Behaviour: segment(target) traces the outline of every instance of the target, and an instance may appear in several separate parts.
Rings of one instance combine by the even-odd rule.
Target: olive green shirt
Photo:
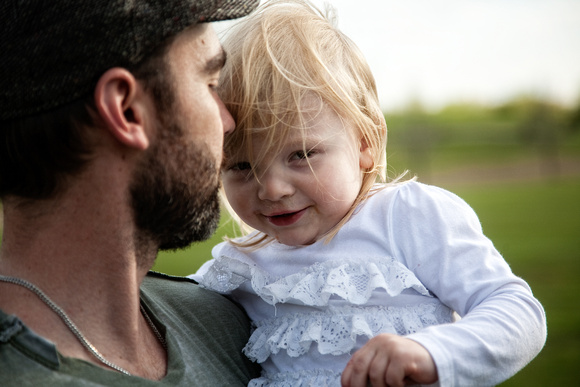
[[[245,386],[251,378],[259,376],[260,369],[242,354],[242,349],[248,340],[250,332],[250,324],[244,312],[234,303],[222,296],[201,288],[192,280],[150,272],[141,286],[141,300],[154,323],[167,341],[168,363],[166,376],[159,382],[122,374],[79,359],[65,357],[58,352],[56,346],[27,328],[16,316],[8,316],[0,310],[0,386],[173,386]]]

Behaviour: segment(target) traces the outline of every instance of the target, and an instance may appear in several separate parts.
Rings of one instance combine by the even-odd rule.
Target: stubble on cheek
[[[191,143],[187,144],[182,136],[164,135],[153,147],[135,175],[131,190],[132,203],[136,224],[142,236],[157,242],[161,250],[169,250],[185,248],[195,241],[205,240],[213,234],[219,222],[219,176],[215,158],[210,156],[211,153],[207,146]]]

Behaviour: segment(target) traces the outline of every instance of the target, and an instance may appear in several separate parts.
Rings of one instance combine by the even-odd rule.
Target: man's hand
[[[342,374],[341,381],[343,387],[366,387],[369,381],[373,387],[400,387],[411,384],[428,384],[435,383],[438,379],[436,366],[428,351],[420,344],[404,337],[390,334],[381,334],[371,339],[359,350],[353,355]]]

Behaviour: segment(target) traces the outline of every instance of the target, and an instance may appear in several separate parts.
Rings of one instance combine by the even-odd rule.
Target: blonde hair
[[[324,105],[329,107],[345,122],[357,132],[353,138],[359,138],[371,151],[374,165],[364,172],[362,184],[358,196],[345,216],[326,236],[328,242],[348,220],[356,208],[369,194],[376,181],[386,182],[386,153],[387,127],[379,103],[374,78],[366,61],[357,46],[335,26],[335,20],[330,7],[324,13],[307,1],[299,0],[277,0],[267,2],[232,28],[223,43],[228,59],[220,80],[219,95],[236,121],[236,130],[225,138],[225,159],[242,151],[252,166],[257,165],[266,155],[254,154],[252,147],[252,136],[259,134],[263,137],[267,154],[276,154],[283,146],[289,132],[301,128],[305,106],[311,106],[312,96],[322,101]],[[271,241],[272,237],[259,233],[242,246],[260,246]],[[242,226],[241,220],[228,208]]]

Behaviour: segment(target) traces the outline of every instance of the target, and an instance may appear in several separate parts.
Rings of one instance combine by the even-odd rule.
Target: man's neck
[[[13,206],[8,199],[4,204],[4,220],[3,241],[0,250],[0,275],[19,277],[34,284],[66,312],[82,333],[107,359],[137,375],[157,380],[165,374],[165,352],[140,313],[139,287],[150,266],[144,266],[141,262],[154,262],[156,247],[140,250],[149,254],[147,258],[139,257],[134,238],[135,232],[130,211],[122,206],[107,206],[101,203],[115,203],[110,200],[75,200],[75,195],[69,195],[43,207]],[[63,355],[83,359],[100,364],[80,343],[54,312],[34,294],[21,286],[0,282],[0,307],[4,312],[17,315],[34,331],[56,343],[58,349]]]

